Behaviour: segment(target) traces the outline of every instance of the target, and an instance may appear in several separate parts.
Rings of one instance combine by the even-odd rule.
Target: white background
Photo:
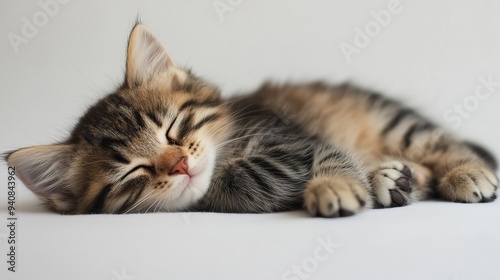
[[[400,11],[348,62],[339,47],[342,42],[354,45],[355,28],[363,29],[374,20],[372,13],[387,8],[389,1],[307,1],[219,0],[233,7],[221,15],[214,6],[214,1],[73,1],[58,5],[58,11],[16,50],[9,38],[14,33],[22,37],[23,18],[31,21],[44,10],[37,1],[2,1],[0,5],[0,152],[30,145],[46,144],[64,140],[73,125],[88,106],[117,87],[123,80],[128,35],[138,15],[164,45],[177,64],[191,68],[197,74],[219,85],[226,96],[255,89],[265,80],[290,81],[325,80],[332,83],[350,81],[397,98],[460,136],[485,145],[500,156],[500,133],[498,127],[500,116],[500,86],[455,128],[442,117],[444,113],[474,96],[475,89],[481,85],[479,78],[491,76],[493,81],[500,81],[500,1],[415,1],[399,0]],[[338,249],[309,273],[310,279],[458,279],[496,279],[500,260],[500,203],[469,205],[427,202],[399,209],[365,212],[353,218],[337,220],[311,219],[301,212],[265,215],[163,214],[116,216],[61,216],[46,212],[22,185],[18,185],[19,247],[19,274],[6,273],[6,262],[0,262],[0,274],[12,279],[116,279],[122,270],[138,279],[281,279],[286,271],[312,257],[319,238],[330,237],[339,244]],[[5,215],[0,216],[0,260],[7,253]],[[6,185],[6,166],[2,165],[0,184]],[[2,214],[5,210],[6,191],[1,191]]]

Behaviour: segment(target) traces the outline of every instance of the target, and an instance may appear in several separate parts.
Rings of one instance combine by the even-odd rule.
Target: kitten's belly
[[[301,125],[310,133],[314,133],[322,136],[325,140],[329,141],[333,144],[338,144],[347,149],[353,151],[362,158],[366,163],[375,160],[384,154],[383,143],[380,138],[379,131],[379,126],[376,121],[376,117],[369,114],[354,100],[343,100],[335,103],[326,101],[319,98],[311,101],[311,104],[304,104],[308,108],[303,109],[310,112],[300,121]],[[323,106],[323,110],[314,108],[319,108]]]
[[[330,88],[323,93],[308,87],[298,87],[293,90],[286,90],[272,94],[260,95],[259,100],[268,106],[274,107],[280,112],[284,112],[288,118],[297,123],[308,133],[320,135],[327,141],[340,145],[346,149],[354,151],[367,163],[374,161],[384,154],[384,148],[380,133],[383,129],[386,116],[378,111],[367,110],[368,101],[365,96],[352,96],[341,92],[342,88]]]

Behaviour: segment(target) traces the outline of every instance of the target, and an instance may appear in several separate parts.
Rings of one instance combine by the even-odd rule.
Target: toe
[[[412,173],[411,169],[407,166],[406,167],[406,164],[401,172],[406,178],[410,178],[412,177]]]
[[[411,192],[411,188],[409,180],[406,178],[400,177],[402,178],[400,178],[396,180],[395,181],[396,186],[400,188],[403,192],[404,191],[408,193]]]
[[[402,206],[405,204],[405,200],[402,194],[395,190],[390,190],[390,194],[393,206],[400,207],[398,206]]]
[[[310,194],[306,194],[306,203],[305,203],[307,210],[312,216],[316,216],[318,212],[318,205],[316,197],[314,193],[308,193]]]
[[[490,197],[483,197],[481,201],[482,202],[490,202],[494,201],[497,197],[496,193],[492,193],[494,194]]]
[[[354,215],[355,213],[352,211],[341,209],[339,212],[339,216],[342,217],[346,217]]]
[[[339,209],[338,200],[337,196],[333,193],[333,191],[326,187],[325,187],[317,194],[319,195],[317,198],[319,203],[318,206],[319,213],[323,216],[328,217],[333,217],[337,213]]]

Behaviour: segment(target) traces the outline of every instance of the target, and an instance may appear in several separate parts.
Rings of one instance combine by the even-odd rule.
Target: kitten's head
[[[227,111],[220,101],[218,89],[195,77],[191,73],[176,66],[156,38],[141,25],[136,25],[130,35],[127,54],[126,75],[124,85],[116,92],[101,99],[86,112],[74,129],[68,141],[59,144],[29,147],[12,152],[7,158],[9,165],[16,168],[16,173],[26,186],[55,210],[62,213],[118,213],[184,210],[195,203],[207,192],[214,167],[218,144],[222,143],[228,130]]]

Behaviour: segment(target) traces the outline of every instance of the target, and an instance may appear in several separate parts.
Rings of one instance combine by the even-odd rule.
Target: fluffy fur
[[[331,217],[351,215],[367,207],[398,207],[434,195],[446,200],[460,202],[487,202],[495,199],[498,180],[495,174],[496,161],[484,148],[462,142],[411,110],[383,96],[348,85],[331,86],[320,83],[297,85],[264,84],[258,91],[244,96],[222,101],[217,87],[176,66],[156,38],[140,24],[134,27],[129,39],[125,82],[122,87],[99,101],[83,115],[67,140],[59,144],[30,147],[11,152],[7,158],[9,165],[15,166],[20,180],[55,211],[68,214],[95,213],[122,213],[164,211],[205,211],[255,213],[291,210],[303,207],[312,215]]]

